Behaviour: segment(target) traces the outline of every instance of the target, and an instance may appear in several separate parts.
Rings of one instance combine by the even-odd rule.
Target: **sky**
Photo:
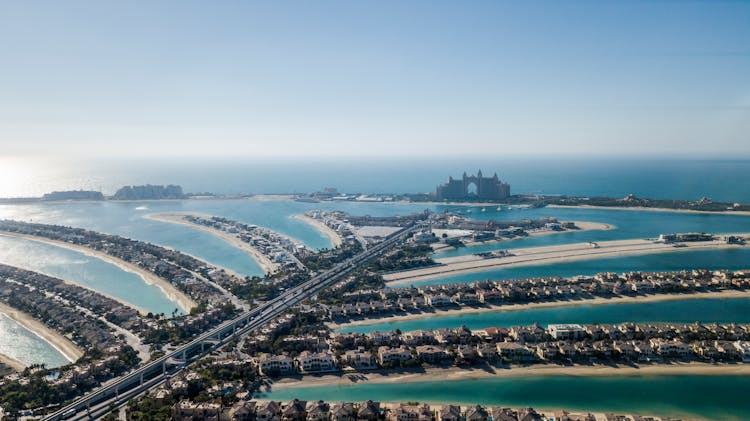
[[[750,2],[746,1],[401,1],[64,1],[0,1],[0,146],[3,155],[104,156],[276,157],[281,156],[389,156],[516,155],[678,155],[750,156]]]

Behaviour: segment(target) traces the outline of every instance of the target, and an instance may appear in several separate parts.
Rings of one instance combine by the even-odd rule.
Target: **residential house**
[[[381,365],[397,365],[403,362],[410,360],[412,357],[411,350],[403,346],[393,348],[385,346],[378,347],[378,360]]]
[[[443,405],[438,412],[438,421],[463,421],[463,419],[459,405]]]
[[[416,352],[419,359],[424,362],[432,363],[436,363],[440,362],[449,358],[450,356],[446,350],[442,346],[428,345],[422,345],[416,347]]]
[[[267,376],[272,376],[289,374],[294,372],[294,361],[289,356],[283,355],[264,354],[260,358],[258,363],[260,374]]]
[[[298,370],[303,373],[319,372],[324,371],[331,371],[336,370],[336,365],[334,361],[334,357],[332,353],[328,351],[326,351],[315,353],[307,351],[302,351],[295,359]]]
[[[360,347],[355,350],[349,350],[344,353],[341,358],[343,364],[350,366],[357,369],[372,369],[377,367],[377,361],[370,351],[365,351],[363,347]]]

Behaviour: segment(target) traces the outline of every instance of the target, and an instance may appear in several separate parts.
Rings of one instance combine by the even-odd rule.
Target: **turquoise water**
[[[675,252],[577,261],[562,263],[516,267],[442,277],[423,281],[414,281],[411,285],[424,285],[446,283],[468,283],[478,280],[521,279],[525,278],[555,276],[570,277],[580,275],[592,275],[602,272],[614,272],[618,273],[634,271],[673,271],[685,269],[730,269],[734,270],[750,268],[750,247],[730,249],[681,251]]]
[[[419,319],[348,327],[340,330],[342,332],[367,332],[377,330],[382,331],[398,329],[404,332],[420,329],[452,328],[464,325],[471,329],[479,329],[489,327],[508,327],[518,325],[529,325],[537,322],[543,325],[562,323],[577,323],[581,324],[596,323],[645,322],[663,322],[690,323],[698,321],[705,322],[727,322],[750,323],[750,298],[703,298],[639,303],[589,304],[543,308],[535,308],[511,311],[502,311],[446,316],[441,316]]]
[[[502,180],[509,182],[513,193],[622,197],[631,193],[643,197],[689,199],[696,200],[705,196],[715,200],[750,202],[750,164],[748,160],[669,159],[625,158],[620,156],[583,158],[497,156],[485,157],[476,155],[441,158],[412,157],[380,159],[374,157],[327,159],[322,158],[286,159],[275,158],[221,159],[133,159],[87,160],[78,162],[44,161],[34,157],[7,157],[1,164],[10,160],[9,165],[34,169],[14,178],[14,183],[4,183],[0,197],[39,196],[52,190],[93,189],[112,195],[120,186],[132,184],[181,184],[187,192],[244,193],[284,193],[316,191],[329,186],[337,187],[341,192],[391,193],[434,192],[437,184],[447,181],[448,176],[459,177],[465,171],[473,175],[480,168],[486,176],[497,172]]]
[[[146,284],[140,276],[123,270],[117,266],[72,250],[29,240],[0,235],[0,263],[35,271],[75,283],[82,286],[100,291],[108,295],[134,305],[148,312],[170,314],[177,306],[156,286]]]
[[[524,218],[535,219],[545,217],[554,217],[564,221],[575,220],[607,223],[615,227],[611,230],[571,231],[559,234],[547,235],[464,248],[435,254],[437,258],[456,256],[494,250],[575,243],[582,242],[627,239],[656,238],[660,233],[681,232],[706,232],[717,233],[750,232],[750,216],[737,215],[645,211],[554,208],[526,209],[509,211],[505,210],[498,212],[488,206],[487,212],[482,213],[480,207],[472,207],[473,212],[470,216],[476,219],[519,220]],[[454,207],[453,210],[461,210]]]
[[[601,412],[632,413],[661,416],[701,418],[716,420],[746,420],[750,414],[750,401],[744,397],[746,391],[750,389],[750,376],[702,376],[698,375],[590,377],[557,375],[449,381],[381,384],[365,384],[286,389],[264,393],[262,398],[286,401],[295,398],[308,401],[321,399],[329,402],[344,401],[363,401],[367,400],[399,402],[409,401],[432,402],[448,402],[500,406],[560,409]]]
[[[20,205],[0,205],[0,217],[77,226],[152,242],[184,251],[212,263],[223,266],[243,275],[260,275],[262,271],[255,261],[249,258],[246,253],[209,234],[188,227],[141,218],[144,214],[160,212],[191,211],[221,216],[267,227],[298,239],[312,248],[330,248],[330,241],[304,222],[289,217],[311,209],[340,209],[354,214],[385,215],[404,214],[425,210],[440,211],[452,207],[417,204],[327,203],[304,203],[288,201],[210,200],[206,201],[188,201],[112,203],[75,203]],[[663,232],[681,232],[694,231],[725,232],[750,231],[750,217],[745,216],[599,210],[585,209],[549,209],[548,208],[496,213],[498,218],[516,219],[555,216],[563,220],[578,220],[604,222],[616,225],[617,229],[606,231],[589,231],[537,237],[485,246],[460,249],[456,252],[442,254],[438,256],[478,252],[483,250],[608,240],[654,237]],[[474,214],[478,217],[490,217],[489,212],[482,215]]]
[[[36,364],[46,364],[46,366],[52,368],[67,364],[68,362],[63,355],[50,344],[30,331],[26,329],[4,314],[0,312],[0,353],[11,357],[27,365]]]

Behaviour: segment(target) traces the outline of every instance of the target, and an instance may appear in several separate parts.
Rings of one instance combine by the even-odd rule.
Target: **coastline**
[[[509,368],[497,368],[489,366],[474,368],[428,368],[423,371],[406,371],[358,372],[350,376],[346,373],[308,375],[301,378],[286,378],[273,382],[270,390],[292,389],[327,386],[342,386],[358,384],[381,384],[437,382],[504,377],[559,376],[585,377],[602,376],[663,376],[686,375],[750,375],[750,364],[714,364],[698,362],[659,364],[636,366],[623,365],[607,366],[583,366],[579,365],[567,366],[548,364],[539,364],[528,366],[513,366]]]
[[[23,327],[47,342],[71,362],[75,362],[84,355],[83,351],[71,341],[56,331],[35,319],[30,315],[7,305],[4,303],[0,303],[0,312],[12,319]]]
[[[332,229],[320,221],[303,214],[296,214],[290,216],[290,218],[302,221],[310,225],[314,228],[321,234],[328,238],[331,243],[333,248],[339,247],[343,242],[342,238]]]
[[[273,262],[252,246],[225,232],[201,225],[189,222],[183,219],[186,216],[192,215],[204,217],[208,217],[208,215],[202,215],[195,213],[154,213],[141,216],[144,218],[161,222],[172,223],[203,231],[221,239],[234,247],[246,252],[261,268],[266,273],[272,273],[279,269],[279,265]]]
[[[483,241],[476,241],[465,243],[465,247],[467,248],[514,241],[530,238],[552,235],[568,234],[593,230],[599,230],[603,231],[610,230],[617,228],[615,225],[607,223],[584,221],[569,221],[575,223],[578,229],[570,229],[562,231],[545,230],[533,231],[528,232],[528,236],[524,237],[516,237],[508,239],[498,239]],[[441,253],[456,250],[456,247],[442,244],[442,247],[433,245],[434,252],[439,255]]]
[[[750,298],[750,290],[742,291],[731,290],[727,291],[718,291],[683,294],[655,294],[643,296],[628,296],[607,298],[599,297],[591,299],[563,301],[554,301],[531,303],[524,303],[504,305],[496,305],[480,308],[466,308],[442,310],[438,310],[434,313],[425,313],[389,316],[381,318],[359,320],[343,323],[325,323],[328,327],[335,331],[358,326],[372,326],[382,324],[443,317],[485,313],[519,311],[540,308],[552,308],[582,305],[597,305],[672,301],[692,299],[721,298]]]
[[[746,216],[750,216],[750,211],[731,211],[727,210],[721,211],[711,211],[687,209],[654,208],[637,206],[629,207],[614,207],[604,206],[582,205],[572,206],[574,205],[559,205],[552,204],[544,206],[551,208],[572,209],[577,208],[603,210],[626,210],[635,211],[658,212],[686,213],[703,214],[729,215]]]
[[[648,240],[616,240],[599,242],[596,247],[592,247],[590,243],[577,243],[561,245],[513,249],[514,256],[490,258],[483,258],[473,255],[465,255],[434,260],[442,265],[421,269],[417,269],[384,275],[383,277],[388,287],[408,285],[417,282],[455,275],[471,273],[479,273],[504,268],[530,266],[617,257],[698,250],[739,248],[744,246],[729,244],[719,241],[683,243],[681,247],[675,247],[671,244],[659,243]],[[749,235],[744,233],[738,235],[745,236]]]
[[[16,372],[22,372],[26,367],[22,362],[12,357],[5,354],[0,353],[0,364],[8,367],[12,370]]]
[[[101,260],[114,265],[125,271],[138,275],[146,284],[157,286],[165,295],[170,300],[177,304],[184,313],[189,313],[191,309],[197,306],[196,302],[169,282],[142,268],[132,263],[113,257],[106,253],[83,246],[36,236],[5,231],[0,231],[0,235],[5,235],[43,243],[79,252],[88,256],[97,258]],[[145,314],[143,309],[138,309],[135,305],[100,292],[97,289],[96,292],[106,296],[126,305],[137,309],[140,313]]]

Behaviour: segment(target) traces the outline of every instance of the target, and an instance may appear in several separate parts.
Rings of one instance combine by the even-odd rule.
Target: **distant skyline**
[[[68,1],[0,2],[0,144],[4,156],[44,154],[58,157],[125,156],[196,157],[331,156],[562,155],[750,156],[750,2],[728,1],[545,1],[523,2],[475,1],[253,2],[141,1],[119,2]]]

